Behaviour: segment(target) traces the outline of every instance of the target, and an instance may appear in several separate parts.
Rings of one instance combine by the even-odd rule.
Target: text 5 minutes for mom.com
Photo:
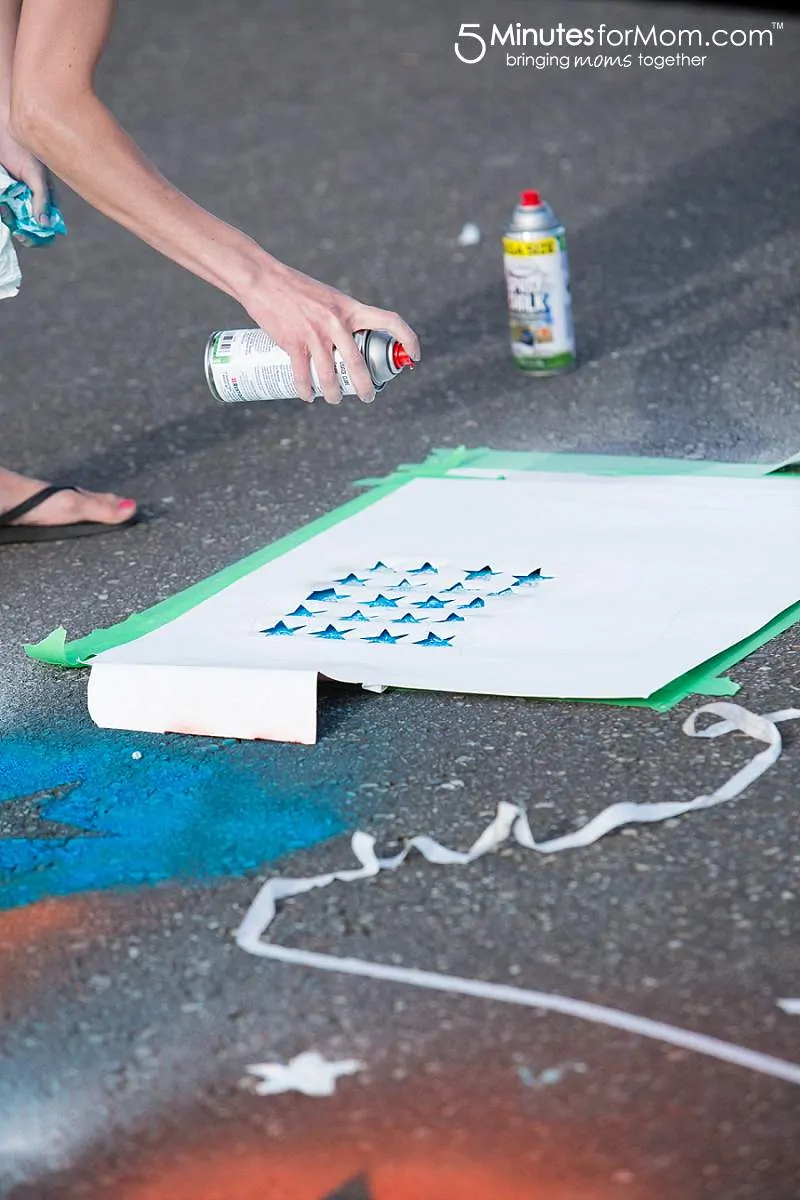
[[[629,67],[636,65],[658,69],[669,67],[701,67],[708,56],[697,52],[707,48],[751,48],[773,46],[775,36],[783,27],[783,21],[773,20],[770,27],[708,30],[633,26],[625,28],[611,27],[603,23],[589,28],[566,27],[563,23],[549,27],[523,27],[520,22],[513,22],[504,27],[493,24],[489,31],[479,23],[462,23],[454,47],[455,55],[463,64],[474,65],[482,61],[490,48],[500,47],[506,51],[506,65],[538,68],[557,67],[564,69],[572,67]],[[551,51],[544,54],[518,53],[529,49]],[[568,53],[579,48],[590,53]]]

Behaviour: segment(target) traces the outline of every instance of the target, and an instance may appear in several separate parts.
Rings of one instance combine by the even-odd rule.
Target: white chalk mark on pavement
[[[251,1064],[246,1068],[249,1074],[261,1077],[254,1090],[260,1095],[272,1095],[295,1091],[314,1097],[334,1095],[338,1078],[359,1073],[364,1063],[355,1059],[328,1061],[315,1051],[301,1053],[286,1064],[272,1063]]]

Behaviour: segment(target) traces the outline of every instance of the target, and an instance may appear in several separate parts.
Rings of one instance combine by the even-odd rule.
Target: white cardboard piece
[[[95,658],[90,683],[90,711],[98,725],[313,742],[312,697],[319,675],[350,683],[500,695],[595,699],[646,698],[675,678],[752,634],[800,598],[800,557],[792,551],[800,521],[800,490],[794,480],[691,477],[597,477],[540,473],[521,479],[416,479],[251,573],[158,630]],[[282,624],[292,631],[280,636],[269,632]],[[546,579],[524,582],[538,568]],[[397,641],[374,642],[386,630]],[[319,636],[330,624],[340,637]],[[432,595],[442,607],[424,607]],[[310,615],[290,617],[302,605]],[[475,578],[488,565],[494,574]]]

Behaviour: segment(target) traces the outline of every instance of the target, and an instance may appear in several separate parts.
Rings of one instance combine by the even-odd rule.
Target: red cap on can
[[[414,365],[414,361],[403,345],[399,342],[395,341],[392,346],[391,354],[392,354],[392,365],[399,370],[408,367],[413,369]]]
[[[523,190],[520,194],[520,202],[523,207],[538,207],[541,203],[540,193],[535,190]]]

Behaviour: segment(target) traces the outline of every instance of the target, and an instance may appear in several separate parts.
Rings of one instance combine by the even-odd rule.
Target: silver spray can
[[[293,398],[298,395],[293,374],[290,357],[273,339],[260,329],[216,331],[210,335],[206,347],[204,363],[206,379],[212,396],[225,403]],[[406,367],[413,367],[413,360],[401,343],[385,331],[357,331],[352,337],[364,358],[376,390],[380,390]],[[357,394],[346,365],[337,351],[333,354],[336,373],[342,395]],[[312,360],[311,374],[315,397],[322,394],[317,373]]]
[[[508,299],[511,349],[516,364],[522,370],[540,375],[554,375],[575,368],[576,358],[565,229],[537,191],[527,190],[521,193],[503,240],[504,266]]]

